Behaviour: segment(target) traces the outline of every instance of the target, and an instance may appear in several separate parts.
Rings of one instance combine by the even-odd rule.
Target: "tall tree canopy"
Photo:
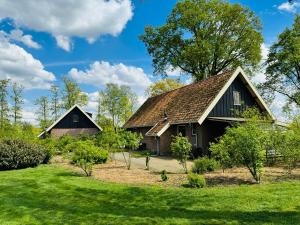
[[[176,89],[183,86],[182,82],[181,84],[177,79],[168,78],[166,78],[150,85],[146,91],[146,93],[147,95],[152,97],[169,91]]]
[[[9,111],[8,100],[7,102],[8,88],[9,80],[5,79],[4,80],[0,80],[0,128],[2,129],[4,126],[9,120],[9,114],[8,116]]]
[[[22,96],[23,92],[23,87],[15,82],[14,82],[12,86],[12,92],[10,98],[11,96],[12,106],[12,115],[11,115],[15,124],[22,118],[22,105],[24,101]]]
[[[100,104],[102,108],[102,112],[108,114],[112,119],[112,120],[114,127],[118,127],[119,126],[123,123],[132,115],[134,108],[134,107],[136,100],[136,95],[131,91],[130,87],[123,85],[119,86],[116,84],[108,83],[104,91],[99,92],[99,104]]]
[[[74,81],[66,77],[61,78],[63,79],[64,86],[62,100],[64,104],[63,107],[67,110],[73,106],[73,105],[77,104],[81,106],[83,106],[87,104],[88,102],[88,96],[84,93],[81,90],[78,84]]]
[[[172,68],[179,68],[184,72],[192,75],[197,81],[209,76],[217,74],[223,70],[234,69],[238,66],[242,66],[247,69],[252,69],[260,62],[261,56],[261,52],[260,47],[263,41],[260,22],[257,16],[247,8],[245,8],[238,4],[233,4],[220,0],[183,0],[178,2],[168,17],[165,25],[158,27],[153,27],[149,26],[145,28],[145,32],[140,38],[145,44],[149,53],[153,58],[153,65],[155,70],[155,74],[161,74],[166,75],[166,71]]]
[[[35,105],[38,107],[36,112],[37,116],[37,120],[39,121],[40,128],[44,130],[48,129],[47,128],[51,123],[50,114],[50,110],[49,101],[47,96],[42,96],[37,99],[36,98]]]
[[[261,85],[261,90],[270,97],[274,97],[274,92],[276,92],[285,95],[288,99],[288,106],[290,103],[294,103],[300,107],[300,16],[296,16],[295,21],[292,28],[287,29],[280,34],[276,43],[271,46],[266,63],[266,82]]]

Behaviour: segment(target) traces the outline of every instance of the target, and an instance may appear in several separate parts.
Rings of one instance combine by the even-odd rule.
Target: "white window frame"
[[[236,106],[240,106],[241,104],[241,93],[238,91],[233,91],[233,104]]]

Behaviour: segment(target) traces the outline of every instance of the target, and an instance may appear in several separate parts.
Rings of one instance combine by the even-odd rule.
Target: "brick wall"
[[[52,129],[50,133],[51,137],[56,137],[56,138],[60,137],[64,135],[78,136],[83,134],[94,135],[98,133],[100,131],[96,128],[70,128],[66,129]]]

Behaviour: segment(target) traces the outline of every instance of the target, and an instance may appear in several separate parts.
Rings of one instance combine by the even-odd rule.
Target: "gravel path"
[[[149,165],[150,165],[150,170],[153,171],[159,172],[163,170],[166,170],[167,172],[176,173],[182,173],[184,172],[183,168],[176,159],[170,157],[154,156],[155,157],[151,157]],[[134,168],[138,168],[145,169],[145,157],[140,157],[138,158],[132,158],[131,165]],[[125,163],[123,154],[121,153],[115,153],[115,156],[114,156],[116,160],[121,161]],[[188,160],[188,168],[191,168],[192,162]],[[124,153],[127,160],[128,158],[128,153]]]

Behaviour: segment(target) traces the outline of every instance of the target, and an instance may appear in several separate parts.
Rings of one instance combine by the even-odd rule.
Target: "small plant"
[[[179,162],[183,167],[186,173],[187,173],[187,165],[186,163],[192,149],[192,146],[188,139],[180,134],[179,135],[174,137],[171,144],[171,150],[174,157],[176,157]]]
[[[211,172],[219,168],[219,164],[216,160],[208,158],[209,157],[203,157],[198,159],[197,159],[193,162],[194,164],[192,168],[192,171],[193,173],[202,174],[207,172]]]
[[[204,176],[199,174],[191,173],[189,173],[188,176],[188,180],[190,187],[197,188],[202,188],[206,186],[206,181]]]
[[[161,175],[162,182],[163,180],[164,182],[168,180],[167,171],[166,170],[162,170],[160,175]]]

